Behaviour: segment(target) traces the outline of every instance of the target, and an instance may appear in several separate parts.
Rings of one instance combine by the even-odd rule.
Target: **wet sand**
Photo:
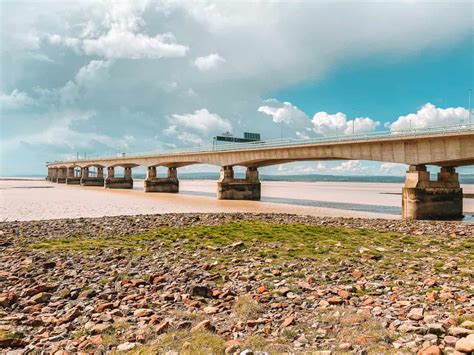
[[[143,193],[143,180],[134,179],[134,190],[107,190],[101,187],[85,187],[50,183],[45,181],[23,180],[0,180],[0,221],[25,220],[32,220],[145,214],[199,212],[205,213],[218,212],[292,213],[300,215],[399,219],[401,202],[401,184],[337,182],[304,182],[266,181],[262,182],[262,201],[221,201],[216,199],[216,181],[206,180],[180,180],[180,194]],[[474,199],[465,199],[464,208],[469,220],[474,213]],[[474,185],[465,185],[465,193],[474,193]]]

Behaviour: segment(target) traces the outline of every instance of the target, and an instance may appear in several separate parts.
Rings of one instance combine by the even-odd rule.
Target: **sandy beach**
[[[262,201],[220,201],[215,198],[216,182],[211,180],[180,180],[180,194],[156,194],[143,192],[143,180],[134,179],[134,190],[109,190],[99,187],[84,187],[49,183],[41,180],[0,180],[0,221],[23,220],[34,220],[68,218],[167,213],[179,213],[200,212],[204,213],[225,212],[288,213],[301,215],[400,219],[401,199],[401,184],[381,183],[327,182],[304,182],[266,181],[262,182]],[[474,199],[465,199],[464,208],[468,221],[474,213]],[[474,193],[474,185],[464,185],[465,193]]]

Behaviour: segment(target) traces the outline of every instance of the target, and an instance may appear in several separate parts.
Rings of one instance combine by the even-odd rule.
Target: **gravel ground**
[[[93,353],[122,352],[161,353],[313,353],[418,353],[422,354],[467,353],[474,350],[474,226],[458,222],[431,222],[365,219],[321,218],[295,215],[238,213],[234,214],[168,214],[0,223],[0,353]]]

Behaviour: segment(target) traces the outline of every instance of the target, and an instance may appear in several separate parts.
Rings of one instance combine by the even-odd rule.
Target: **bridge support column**
[[[260,200],[261,196],[261,184],[258,175],[258,171],[256,167],[247,167],[246,176],[244,179],[235,179],[233,168],[232,166],[225,166],[221,168],[220,178],[218,182],[217,189],[218,199],[231,200]]]
[[[97,176],[90,176],[88,168],[82,168],[88,170],[82,170],[81,179],[80,181],[82,186],[104,186],[103,168],[98,166],[97,171]]]
[[[48,166],[48,172],[46,177],[45,178],[46,181],[51,181],[52,177],[52,168],[49,168]]]
[[[76,177],[75,175],[75,171],[74,167],[70,167],[67,169],[67,173],[66,184],[71,185],[79,185],[80,183],[81,177]]]
[[[51,174],[50,181],[53,182],[57,182],[58,172],[58,168],[51,168]]]
[[[175,193],[179,193],[179,181],[177,177],[177,169],[174,167],[168,167],[167,178],[157,178],[156,167],[148,167],[148,173],[147,178],[144,183],[144,192],[154,192]]]
[[[119,178],[115,177],[115,174],[114,167],[108,167],[107,170],[107,177],[105,180],[105,187],[111,189],[133,189],[133,185],[132,172],[131,167],[128,167],[124,168],[124,176],[123,178]]]
[[[66,172],[67,168],[59,168],[58,171],[57,178],[56,182],[59,183],[66,183]]]
[[[463,191],[460,187],[458,176],[454,167],[442,167],[440,172],[436,181],[430,181],[430,175],[425,165],[419,165],[415,166],[410,166],[407,172],[405,185],[402,191],[402,218],[409,219],[425,220],[432,219],[459,219],[463,217]]]

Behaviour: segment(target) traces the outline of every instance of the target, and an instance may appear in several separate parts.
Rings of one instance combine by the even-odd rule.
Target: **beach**
[[[274,213],[287,213],[303,215],[319,216],[400,219],[402,184],[392,183],[321,182],[262,181],[262,201],[225,201],[216,199],[216,180],[180,180],[180,194],[154,193],[143,193],[143,180],[134,179],[134,190],[107,190],[101,187],[85,187],[52,183],[37,179],[6,179],[0,181],[0,220],[4,221],[113,216],[165,213],[206,213],[229,212]],[[474,213],[474,199],[464,199],[464,210],[468,221]],[[474,185],[464,185],[464,193],[474,194]]]

